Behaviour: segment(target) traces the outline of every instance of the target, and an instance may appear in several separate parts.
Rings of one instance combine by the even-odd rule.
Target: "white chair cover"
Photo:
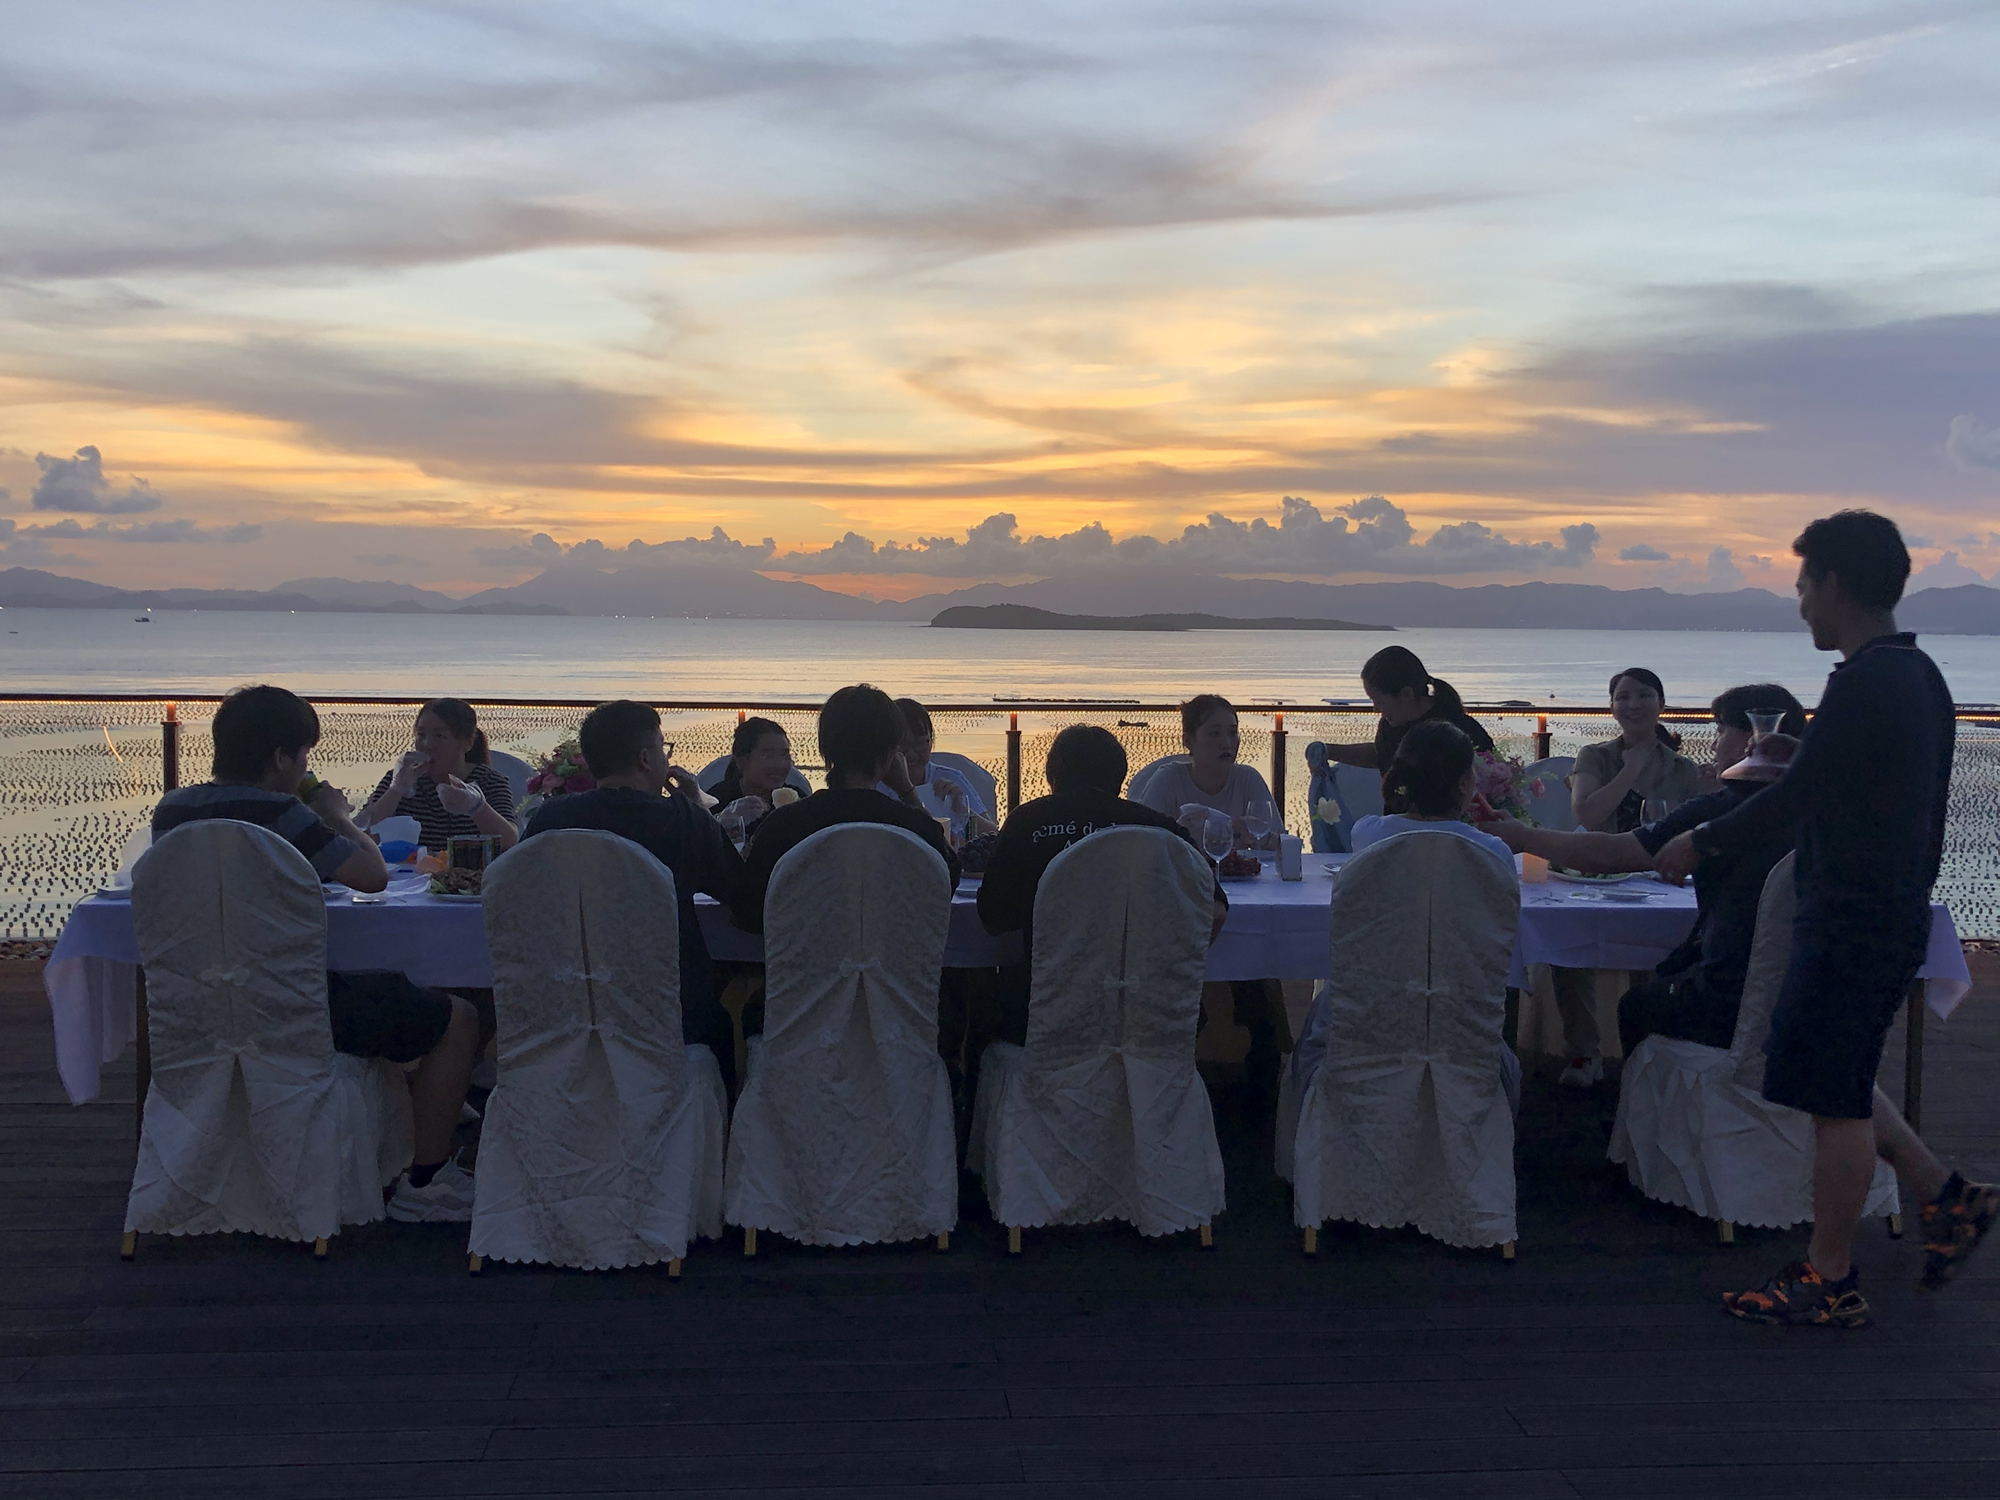
[[[1128,800],[1139,802],[1145,801],[1147,791],[1152,781],[1163,768],[1174,763],[1187,764],[1190,756],[1183,752],[1161,757],[1150,762],[1131,775],[1125,795]]]
[[[501,751],[489,751],[487,763],[507,781],[512,794],[514,806],[518,811],[527,796],[527,783],[534,774],[534,768],[520,758]]]
[[[1709,1218],[1760,1227],[1787,1227],[1810,1219],[1814,1132],[1810,1116],[1763,1100],[1764,1043],[1789,960],[1795,904],[1794,855],[1773,867],[1764,885],[1736,1031],[1727,1050],[1655,1035],[1646,1038],[1625,1062],[1609,1159],[1626,1166],[1629,1178],[1647,1197],[1686,1208]],[[1900,1211],[1893,1169],[1878,1160],[1864,1212],[1885,1215]]]
[[[1342,812],[1336,830],[1342,846],[1351,850],[1354,825],[1363,817],[1380,814],[1384,811],[1381,770],[1336,762],[1331,768],[1333,794]]]
[[[127,1231],[181,1235],[238,1231],[307,1242],[383,1216],[382,1186],[409,1160],[407,1096],[399,1071],[333,1049],[327,999],[324,903],[319,881],[305,858],[276,834],[251,824],[219,819],[189,823],[163,836],[135,865],[133,880],[134,925],[146,982],[152,1071],[125,1221]]]
[[[944,861],[909,830],[878,824],[843,824],[813,833],[777,862],[765,910],[766,1030],[752,1046],[729,1141],[724,1215],[730,1223],[825,1246],[897,1241],[947,1233],[957,1218],[956,1147],[949,1080],[937,1047],[939,986],[952,891]]]
[[[997,780],[987,768],[963,754],[934,750],[930,758],[932,762],[956,771],[964,777],[983,802],[989,815],[997,814],[999,809]]]
[[[1506,1094],[1507,1050],[1503,1037],[1504,993],[1519,917],[1518,885],[1504,864],[1466,839],[1419,830],[1397,835],[1352,856],[1338,878],[1331,901],[1332,977],[1320,989],[1292,1059],[1279,1109],[1279,1171],[1294,1182],[1295,1223],[1306,1228],[1337,1218],[1385,1228],[1411,1224],[1434,1238],[1467,1248],[1500,1245],[1516,1239],[1513,1116]]]
[[[1224,1208],[1224,1177],[1210,1102],[1195,1065],[1195,1045],[1212,914],[1213,873],[1188,842],[1162,829],[1121,827],[1093,833],[1056,857],[1042,875],[1036,895],[1032,984],[1026,1047],[994,1042],[983,1054],[968,1163],[982,1175],[995,1218],[1003,1225],[1025,1227],[1123,1220],[1147,1235],[1162,1235],[1210,1223]]]
[[[504,854],[485,876],[484,916],[494,971],[498,1079],[482,1124],[470,1249],[491,1259],[605,1269],[680,1259],[690,1238],[720,1235],[726,1093],[718,1062],[708,1047],[683,1043],[675,889],[671,874],[641,847],[611,832],[564,829],[538,835]]]
[[[1544,787],[1540,795],[1530,792],[1528,800],[1528,816],[1536,826],[1566,831],[1576,826],[1573,814],[1573,802],[1568,780],[1574,769],[1574,756],[1551,756],[1531,763],[1524,770],[1530,788],[1538,779]]]

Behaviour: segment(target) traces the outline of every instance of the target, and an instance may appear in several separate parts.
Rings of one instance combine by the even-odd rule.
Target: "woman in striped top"
[[[422,845],[433,850],[444,850],[449,838],[484,835],[494,838],[497,853],[517,842],[512,791],[505,778],[488,764],[487,742],[472,706],[458,699],[440,698],[425,705],[418,714],[413,733],[413,746],[380,781],[358,821],[366,827],[396,815],[415,817],[420,824]]]

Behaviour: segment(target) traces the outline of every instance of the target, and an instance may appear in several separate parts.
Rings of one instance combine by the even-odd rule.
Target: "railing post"
[[[1535,761],[1550,758],[1552,742],[1547,714],[1538,714],[1533,739]]]
[[[1021,780],[1021,737],[1018,712],[1009,712],[1009,725],[1006,736],[1006,785],[1007,813],[1011,815],[1019,805]]]
[[[1287,776],[1287,733],[1285,729],[1285,713],[1281,710],[1275,713],[1272,735],[1271,770],[1270,784],[1275,814],[1280,825],[1285,823]]]
[[[161,724],[163,767],[163,791],[171,792],[180,786],[179,751],[180,726],[178,719],[177,704],[170,702],[165,705]]]

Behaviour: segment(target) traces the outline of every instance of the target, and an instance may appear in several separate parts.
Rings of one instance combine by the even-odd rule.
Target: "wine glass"
[[[1668,802],[1663,798],[1653,797],[1643,799],[1641,809],[1642,823],[1646,825],[1656,824],[1664,819],[1670,810]]]
[[[718,821],[725,835],[741,855],[746,844],[746,820],[742,811],[733,803],[718,814]]]
[[[1746,714],[1751,727],[1751,738],[1750,747],[1753,752],[1757,745],[1765,738],[1778,732],[1784,717],[1783,711],[1751,711]]]
[[[1277,827],[1277,817],[1273,803],[1268,799],[1259,798],[1248,801],[1245,806],[1243,822],[1254,846],[1262,847],[1264,842]]]
[[[1234,835],[1230,820],[1226,816],[1214,815],[1204,822],[1201,835],[1201,845],[1211,859],[1219,862],[1231,853],[1234,843]]]

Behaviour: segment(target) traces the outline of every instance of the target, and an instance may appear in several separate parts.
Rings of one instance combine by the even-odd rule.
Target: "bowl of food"
[[[431,875],[427,888],[430,895],[442,901],[472,902],[480,900],[483,894],[483,870],[447,867]]]
[[[1241,849],[1232,851],[1217,863],[1217,874],[1224,879],[1252,879],[1262,873],[1262,864],[1253,854]]]
[[[997,833],[981,835],[966,841],[958,851],[961,868],[966,875],[984,875],[999,841]]]

